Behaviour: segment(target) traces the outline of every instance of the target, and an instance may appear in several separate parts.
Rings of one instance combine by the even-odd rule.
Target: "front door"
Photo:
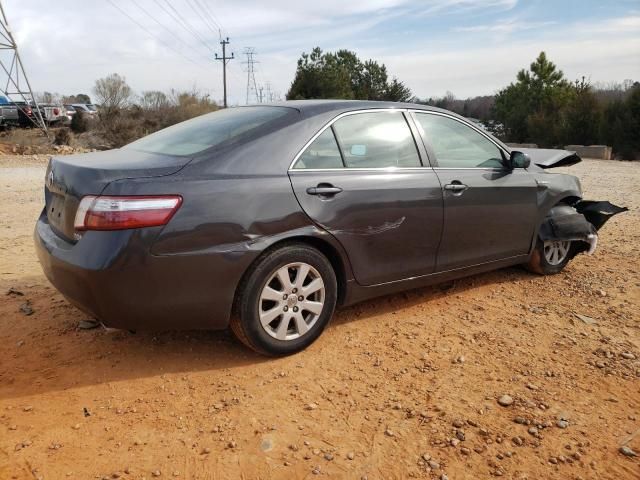
[[[372,285],[431,273],[435,270],[436,255],[442,228],[442,191],[436,174],[428,165],[423,167],[414,137],[404,114],[399,111],[353,112],[340,118],[318,135],[297,160],[290,171],[290,178],[298,201],[309,217],[320,227],[331,233],[342,245],[347,253],[357,282],[363,285]]]
[[[436,271],[444,271],[528,254],[536,225],[537,217],[536,193],[537,186],[532,175],[522,168],[504,169],[500,147],[487,136],[456,118],[436,113],[414,113],[416,122],[437,165],[434,169],[442,185],[444,206],[444,226],[441,245],[438,256]]]

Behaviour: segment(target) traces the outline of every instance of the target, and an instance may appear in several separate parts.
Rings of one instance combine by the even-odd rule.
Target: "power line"
[[[112,0],[108,0],[108,2],[125,16],[136,25],[158,41],[171,50],[188,61],[201,68],[203,68],[202,64],[196,62],[190,58],[186,56],[179,51],[175,49],[169,44],[157,36],[136,20],[132,17],[125,11],[121,8]]]
[[[189,6],[193,11],[200,19],[204,25],[212,31],[214,35],[221,35],[219,27],[218,29],[210,23],[206,13],[202,10],[199,4],[197,9],[190,0],[185,0]]]
[[[179,42],[184,46],[193,51],[196,55],[204,57],[207,61],[210,59],[206,56],[202,55],[195,51],[192,46],[189,45],[180,38],[180,37],[158,20],[150,13],[137,2],[137,0],[131,0],[133,4],[147,16],[176,39]]]
[[[204,45],[206,49],[212,52],[213,50],[206,41],[189,23],[174,7],[168,0],[164,0],[167,6],[172,10],[174,14],[172,14],[165,8],[160,4],[158,0],[154,0],[159,6],[175,20],[188,32],[198,41]]]
[[[194,0],[196,3],[200,5],[203,10],[214,24],[219,28],[220,33],[225,30],[221,25],[221,23],[217,18],[214,13],[210,10],[206,0]]]

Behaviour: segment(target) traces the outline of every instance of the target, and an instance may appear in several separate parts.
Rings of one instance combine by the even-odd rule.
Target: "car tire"
[[[551,275],[556,274],[562,271],[573,257],[575,247],[574,243],[569,241],[565,242],[543,241],[538,237],[535,247],[529,260],[525,267],[529,271],[542,275]],[[551,253],[555,250],[556,254]]]
[[[336,276],[331,264],[323,254],[313,247],[303,244],[290,244],[267,253],[252,266],[245,276],[239,287],[233,314],[230,323],[231,330],[238,339],[248,347],[261,354],[273,356],[289,355],[303,350],[318,338],[333,316],[337,299],[337,283]]]

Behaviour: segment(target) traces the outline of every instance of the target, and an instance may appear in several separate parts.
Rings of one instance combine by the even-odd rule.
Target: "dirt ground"
[[[342,310],[319,340],[303,353],[283,359],[267,359],[249,352],[225,332],[137,333],[102,329],[79,330],[76,324],[86,316],[71,306],[48,284],[38,265],[32,245],[32,228],[43,203],[42,188],[46,157],[0,156],[0,479],[125,478],[250,479],[293,478],[403,479],[407,478],[474,479],[496,476],[518,479],[640,479],[640,457],[624,456],[622,446],[640,452],[640,162],[586,161],[567,170],[581,177],[586,198],[609,200],[632,209],[612,219],[601,232],[599,248],[594,257],[579,256],[558,276],[540,277],[512,268],[380,299]],[[496,400],[508,394],[514,402],[505,408]]]

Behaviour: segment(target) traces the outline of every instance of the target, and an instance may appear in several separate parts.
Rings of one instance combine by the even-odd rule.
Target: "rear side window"
[[[294,169],[316,169],[339,168],[343,167],[342,157],[334,136],[332,128],[326,128],[311,144],[303,153],[295,164]]]
[[[426,139],[432,145],[439,167],[452,168],[502,168],[502,156],[499,148],[486,137],[470,127],[454,119],[439,115],[417,113],[416,117],[418,125]]]
[[[215,146],[238,139],[275,120],[296,111],[286,107],[241,107],[224,109],[183,122],[159,131],[127,145],[122,148],[169,155],[184,156],[193,155]]]
[[[343,154],[345,166],[351,168],[419,167],[421,165],[416,145],[412,133],[402,112],[372,112],[349,115],[337,120],[334,125],[335,133]]]

